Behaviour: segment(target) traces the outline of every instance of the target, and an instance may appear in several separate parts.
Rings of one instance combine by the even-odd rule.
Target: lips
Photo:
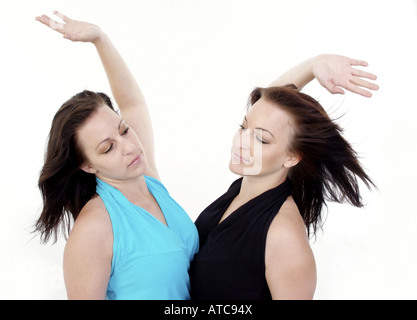
[[[235,152],[233,152],[233,155],[232,155],[234,159],[239,161],[240,162],[249,163],[250,161],[244,158],[237,153]]]
[[[138,155],[129,163],[128,167],[132,166],[140,162],[141,158],[140,155]]]

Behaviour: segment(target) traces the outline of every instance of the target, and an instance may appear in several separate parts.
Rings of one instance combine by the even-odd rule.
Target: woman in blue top
[[[71,219],[75,220],[65,248],[64,259],[64,275],[68,298],[76,299],[189,299],[189,280],[188,271],[191,260],[198,249],[198,234],[195,226],[183,209],[172,199],[160,180],[154,157],[154,142],[151,124],[145,100],[134,78],[123,60],[104,32],[95,25],[70,19],[59,13],[55,12],[65,23],[59,23],[44,15],[35,19],[63,34],[66,39],[91,43],[95,45],[107,75],[115,99],[120,109],[122,117],[115,112],[109,97],[104,94],[87,91],[79,93],[63,104],[55,116],[51,128],[45,162],[39,180],[44,206],[36,227],[45,242],[52,236],[56,238],[61,225],[69,233]]]

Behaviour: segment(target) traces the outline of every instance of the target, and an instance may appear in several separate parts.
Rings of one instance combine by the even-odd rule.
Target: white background
[[[416,154],[416,121],[415,76],[417,69],[417,11],[413,1],[363,0],[269,0],[146,0],[128,1],[79,0],[21,1],[0,2],[1,165],[0,204],[0,299],[66,299],[62,273],[62,255],[65,242],[61,240],[55,245],[42,245],[29,232],[41,209],[41,199],[37,185],[52,117],[63,102],[79,91],[86,89],[111,93],[94,47],[90,44],[71,43],[34,20],[34,16],[59,10],[71,17],[99,24],[109,35],[130,66],[145,94],[150,108],[155,132],[157,161],[162,179],[174,198],[182,205],[194,220],[205,207],[223,193],[235,178],[228,170],[229,150],[233,134],[241,121],[249,92],[256,86],[265,86],[291,66],[320,53],[336,53],[369,61],[369,71],[378,74],[380,89],[371,100],[348,93],[344,96],[332,96],[314,82],[304,90],[320,101],[334,118],[344,114],[340,121],[346,136],[360,154],[364,165],[379,187],[379,191],[362,191],[368,207],[358,210],[348,205],[330,204],[326,224],[312,244],[318,267],[317,299],[416,299],[417,271],[417,219],[414,201],[417,196],[415,162]]]

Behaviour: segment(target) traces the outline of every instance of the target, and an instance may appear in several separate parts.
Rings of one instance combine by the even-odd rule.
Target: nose
[[[135,150],[135,146],[132,142],[127,139],[121,139],[122,154],[124,155],[128,155],[134,152]]]
[[[248,129],[244,131],[243,131],[240,136],[240,147],[244,150],[250,150],[251,146],[251,141],[252,133],[251,135],[252,130]]]
[[[233,140],[233,147],[237,150],[245,151],[246,152],[250,151],[251,147],[251,136],[252,138],[251,130],[248,129],[243,131],[240,130],[235,133]]]

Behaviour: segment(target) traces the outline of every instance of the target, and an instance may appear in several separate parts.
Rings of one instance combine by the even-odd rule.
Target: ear
[[[80,169],[87,173],[94,174],[96,174],[98,171],[93,167],[89,164],[88,163],[84,163],[84,164],[80,166]]]
[[[291,153],[288,158],[286,162],[284,163],[284,167],[289,169],[290,168],[295,166],[300,162],[302,158],[299,154],[293,153]]]

